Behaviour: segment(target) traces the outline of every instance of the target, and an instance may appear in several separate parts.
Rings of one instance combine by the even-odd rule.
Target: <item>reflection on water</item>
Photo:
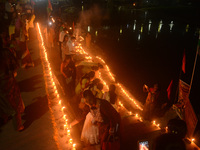
[[[147,11],[141,12],[131,11],[122,16],[122,8],[118,6],[120,13],[112,15],[105,21],[100,26],[88,24],[87,29],[90,25],[90,31],[93,36],[95,43],[103,49],[105,53],[106,59],[113,73],[117,75],[117,77],[131,92],[138,100],[144,101],[145,97],[142,88],[143,84],[146,84],[150,86],[158,81],[165,90],[172,79],[178,77],[179,71],[181,64],[182,54],[183,50],[190,51],[191,63],[193,66],[193,56],[195,53],[198,36],[198,26],[177,19],[173,17],[159,16],[155,16],[157,15]],[[190,73],[187,77],[190,78]]]
[[[141,39],[141,34],[146,34],[151,35],[149,34],[155,35],[155,37],[156,39],[161,32],[167,33],[178,32],[182,34],[188,33],[190,29],[190,25],[188,24],[182,24],[181,27],[180,27],[173,22],[175,21],[170,21],[170,23],[166,22],[164,24],[162,20],[158,21],[160,22],[154,23],[151,19],[147,22],[149,23],[142,23],[138,22],[137,24],[137,20],[134,20],[133,24],[128,24],[123,26],[121,25],[117,28],[119,28],[119,35],[114,37],[109,37],[109,34],[111,33],[105,32],[103,31],[116,29],[117,27],[114,28],[110,26],[104,26],[98,30],[101,30],[100,31],[101,32],[109,38],[114,38],[118,40],[119,41],[118,39],[120,39],[120,35],[124,33],[123,32],[124,30],[128,30],[132,29],[133,32],[137,33],[136,35],[139,42]],[[192,29],[193,33],[190,34],[198,34],[198,32],[199,28],[195,28],[197,29]],[[98,33],[99,31],[97,30],[93,29],[92,30],[95,30],[95,36],[98,36],[97,32]],[[92,32],[89,25],[88,27],[88,32]],[[116,32],[118,31],[112,31],[116,33],[114,34],[117,35]],[[174,26],[176,26],[176,28],[174,31]],[[108,33],[108,35],[105,34]]]

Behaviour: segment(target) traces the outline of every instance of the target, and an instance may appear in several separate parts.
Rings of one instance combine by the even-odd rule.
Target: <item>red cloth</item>
[[[48,7],[52,12],[52,7],[51,2],[52,1],[48,0]]]
[[[173,81],[172,79],[167,89],[167,92],[168,100],[170,100],[171,94],[171,90]]]
[[[183,73],[185,73],[185,69],[186,61],[185,50],[183,54],[182,65],[182,69]]]

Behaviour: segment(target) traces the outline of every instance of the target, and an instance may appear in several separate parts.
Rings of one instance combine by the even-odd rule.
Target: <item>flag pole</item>
[[[199,31],[199,36],[197,48],[196,53],[194,64],[193,69],[192,75],[190,83],[189,92],[189,96],[190,94],[191,88],[193,80],[195,70],[197,58],[199,49],[200,41],[200,29]]]
[[[181,65],[182,67],[180,68],[179,77],[178,77],[178,85],[176,89],[175,98],[174,98],[174,102],[173,103],[175,103],[178,100],[178,92],[179,92],[179,80],[181,79],[181,75],[183,71],[185,73],[185,48],[182,56],[182,65]],[[184,63],[184,67],[183,67],[183,63]],[[183,69],[184,68],[184,69]]]

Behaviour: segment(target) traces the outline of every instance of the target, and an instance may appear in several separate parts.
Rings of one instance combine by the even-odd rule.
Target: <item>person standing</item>
[[[48,36],[49,44],[51,48],[54,48],[55,32],[55,25],[53,24],[51,25],[50,25],[48,29],[49,29]]]
[[[21,67],[24,68],[28,66],[30,67],[34,67],[34,63],[31,57],[28,47],[27,43],[28,37],[28,33],[26,20],[27,16],[26,15],[22,15],[22,19],[21,20],[22,24],[20,28],[20,32],[19,43],[20,48],[22,52],[21,63]]]
[[[144,92],[148,92],[148,93],[145,104],[144,105],[143,113],[144,119],[151,120],[156,116],[155,113],[155,109],[158,102],[158,100],[160,93],[160,88],[158,84],[154,84],[153,88],[150,88],[146,85],[143,86],[143,88]]]
[[[105,140],[106,140],[109,134],[112,135],[119,136],[120,138],[120,125],[121,119],[120,115],[112,106],[107,100],[96,98],[90,90],[86,90],[83,92],[83,96],[85,104],[88,105],[90,109],[90,113],[92,114],[93,118],[93,122],[97,124],[99,127],[99,138],[101,142],[101,146]]]
[[[74,54],[75,52],[75,42],[76,38],[73,36],[71,36],[68,40],[67,45],[69,49],[69,53]]]
[[[91,34],[88,32],[85,39],[86,39],[86,48],[90,49],[88,48],[90,48],[91,40]]]
[[[29,39],[32,40],[35,38],[33,37],[34,33],[35,29],[34,31],[34,25],[35,15],[36,14],[32,13],[30,15],[30,19],[29,17],[27,25],[28,27],[27,26],[28,30]]]
[[[11,0],[7,0],[5,3],[5,14],[4,18],[8,20],[8,25],[9,25],[12,19],[12,14],[14,11],[14,9],[11,3]]]
[[[71,55],[65,55],[65,59],[64,60],[61,64],[61,72],[64,78],[65,78],[66,84],[66,89],[65,91],[67,96],[71,98],[72,97],[74,96],[75,91],[75,87],[76,73],[76,69],[75,64]]]
[[[61,46],[62,54],[62,61],[64,61],[65,57],[65,55],[69,55],[69,49],[67,44],[68,40],[69,39],[67,33],[64,37],[64,39]]]
[[[109,91],[104,93],[103,98],[104,99],[111,103],[114,108],[117,109],[117,102],[118,104],[117,94],[115,93],[116,87],[114,84],[110,84],[109,89]]]
[[[82,102],[82,105],[85,105],[83,111],[80,116],[70,123],[71,127],[75,125],[81,121],[85,118],[86,118],[83,129],[81,135],[82,140],[86,142],[90,142],[92,144],[96,144],[100,141],[101,147],[106,140],[109,135],[115,135],[115,136],[120,138],[120,129],[121,119],[120,115],[112,106],[107,100],[100,99],[95,97],[92,92],[91,90],[86,90],[83,92],[83,96],[84,102]],[[97,126],[98,128],[94,127]]]
[[[59,43],[60,55],[61,60],[62,58],[62,51],[61,47],[65,36],[66,34],[66,28],[64,28],[61,32],[60,30],[59,37]]]
[[[1,62],[0,71],[0,115],[4,120],[5,124],[6,123],[9,116],[14,116],[14,118],[13,118],[16,122],[16,129],[19,131],[23,130],[24,128],[21,121],[21,115],[24,111],[25,106],[21,97],[20,89],[19,88],[16,80],[15,77],[17,74],[16,70],[18,66],[17,67],[17,62],[14,60],[16,60],[13,55],[8,48],[1,48],[0,53],[0,64]]]

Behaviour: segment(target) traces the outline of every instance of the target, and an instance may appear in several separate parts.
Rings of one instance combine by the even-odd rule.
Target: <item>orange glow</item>
[[[61,110],[63,111],[65,109],[64,105]]]
[[[57,94],[57,98],[59,98],[60,97],[57,90],[55,83],[52,76],[53,75],[51,70],[52,70],[50,66],[50,63],[49,63],[46,49],[44,45],[45,45],[44,42],[41,32],[39,24],[37,23],[38,30],[40,39],[41,49],[42,47],[41,54],[43,69],[43,71],[45,75],[49,75],[50,77],[50,79],[45,78],[45,83],[48,83],[46,87],[46,92],[48,93],[47,87],[48,88],[49,88],[48,85],[51,86],[51,90],[53,85],[53,89],[56,94]],[[58,125],[56,125],[55,118],[53,112],[53,111],[50,106],[49,109],[51,113],[53,126],[55,131],[55,135],[54,137],[57,142],[58,140],[58,136],[60,136],[56,133],[58,133],[58,129],[61,129],[62,131],[62,128],[57,128]],[[68,129],[68,127],[69,127],[67,123],[68,123],[68,119],[66,119],[66,113],[65,115],[63,111],[65,107],[66,106],[61,107],[62,100],[59,100],[58,105],[59,103],[60,108],[57,109],[60,109],[63,114],[63,118],[65,122],[64,126],[64,130]],[[72,144],[72,140],[73,141],[70,135],[70,129],[68,132],[68,138],[70,138],[69,143]],[[71,147],[73,150],[77,150],[75,148],[75,145],[71,145]],[[61,147],[58,145],[60,144],[56,142],[58,147]]]
[[[141,149],[144,150],[148,150],[148,149],[145,145],[141,145]]]
[[[53,22],[54,24],[55,21],[52,17],[51,19]]]
[[[66,123],[64,126],[64,130],[66,130]]]
[[[70,137],[69,142],[71,145],[73,141]]]
[[[59,105],[61,105],[61,100],[59,100]]]

